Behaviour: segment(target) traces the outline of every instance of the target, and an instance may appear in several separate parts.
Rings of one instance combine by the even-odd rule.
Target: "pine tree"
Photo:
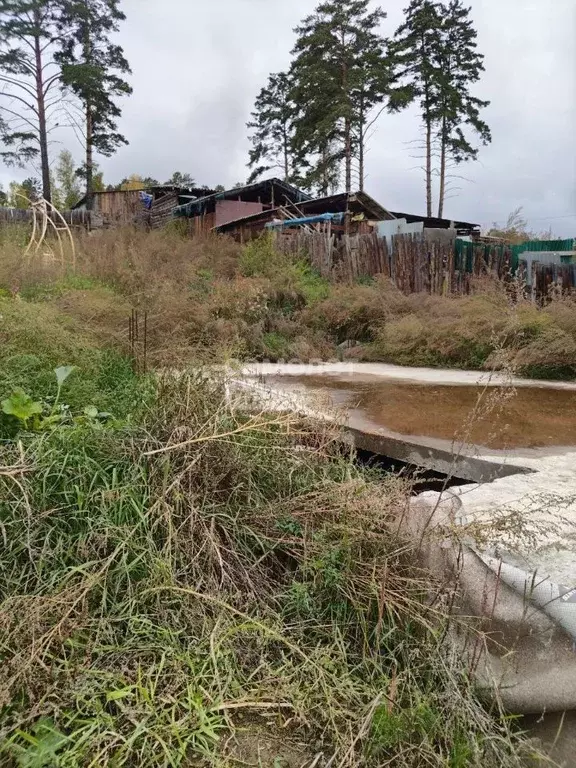
[[[117,130],[117,120],[122,115],[116,99],[130,94],[132,89],[123,77],[131,71],[122,48],[111,40],[111,35],[119,30],[120,23],[125,19],[125,14],[119,9],[119,0],[58,0],[61,7],[59,23],[62,38],[57,59],[62,66],[62,80],[79,99],[82,105],[84,142],[86,155],[82,171],[86,182],[87,205],[91,208],[91,196],[94,190],[95,152],[110,157],[120,146],[129,143]]]
[[[440,146],[440,180],[438,217],[442,218],[446,192],[446,182],[448,162],[450,157],[455,164],[477,159],[479,149],[472,146],[467,135],[471,131],[478,135],[482,144],[486,146],[491,140],[490,128],[480,117],[480,110],[488,106],[490,102],[481,100],[470,95],[470,86],[478,82],[484,69],[483,61],[484,56],[477,51],[477,33],[470,18],[470,8],[465,7],[460,0],[450,0],[449,5],[442,5],[442,44],[437,53],[440,76],[440,88],[438,141]]]
[[[427,216],[432,217],[432,187],[434,130],[438,117],[440,71],[438,62],[437,53],[441,45],[441,10],[437,0],[412,0],[405,11],[406,17],[404,23],[398,28],[390,45],[389,52],[395,70],[394,75],[397,91],[392,100],[392,107],[405,106],[407,101],[418,101],[425,132],[425,171]]]
[[[251,119],[247,126],[250,132],[249,136],[252,146],[249,155],[248,167],[253,171],[248,180],[250,184],[268,171],[280,170],[282,178],[287,181],[294,181],[296,174],[296,170],[292,150],[294,131],[293,121],[294,106],[291,100],[292,85],[289,77],[286,73],[270,74],[267,85],[261,90],[255,102],[254,110],[251,115]]]
[[[344,165],[345,190],[351,192],[354,156],[361,155],[360,186],[364,184],[364,150],[370,111],[385,101],[388,87],[388,68],[385,53],[386,42],[378,32],[378,28],[385,15],[381,9],[369,10],[369,0],[329,0],[320,4],[312,15],[308,16],[296,30],[298,37],[293,53],[295,57],[291,72],[294,82],[292,98],[296,106],[294,146],[300,158],[316,157],[316,169],[312,166],[309,178],[337,175],[340,164]]]
[[[184,173],[177,171],[172,174],[172,175],[166,183],[168,185],[172,185],[177,186],[183,188],[193,188],[196,183],[192,175],[188,173]]]
[[[2,142],[8,149],[0,154],[7,164],[22,165],[39,158],[42,178],[42,194],[49,202],[51,198],[50,168],[48,142],[50,128],[62,106],[62,97],[54,91],[60,83],[60,72],[51,59],[50,48],[55,35],[55,3],[51,0],[0,0],[0,76],[2,104],[0,109]]]
[[[309,168],[303,179],[303,186],[308,189],[317,193],[321,196],[326,196],[336,193],[340,186],[341,182],[341,164],[338,153],[338,151],[333,142],[319,148],[318,157],[313,166],[308,163],[303,161],[302,165]]]
[[[355,80],[353,86],[353,104],[355,105],[357,118],[353,126],[357,151],[359,190],[364,191],[366,174],[365,165],[366,149],[369,133],[377,120],[386,107],[391,108],[389,99],[392,80],[388,57],[387,59],[383,45],[378,44],[370,47],[363,56],[363,60],[355,73]],[[386,96],[386,104],[383,104],[383,96]]]

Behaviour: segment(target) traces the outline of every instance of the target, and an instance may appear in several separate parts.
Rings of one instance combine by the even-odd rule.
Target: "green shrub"
[[[283,267],[285,261],[275,247],[274,234],[268,233],[250,241],[243,247],[239,261],[240,272],[246,277],[262,276],[267,277],[273,277],[277,275],[278,269]]]
[[[70,273],[64,277],[52,282],[26,285],[20,292],[21,297],[29,301],[45,301],[59,297],[72,290],[88,291],[103,288],[111,289],[100,281],[90,277]]]
[[[239,262],[241,273],[246,277],[266,277],[271,281],[272,285],[278,292],[291,293],[303,298],[302,304],[312,304],[328,297],[330,290],[330,283],[322,277],[303,259],[295,259],[280,253],[276,248],[273,234],[266,234],[257,239],[253,239],[243,248]],[[295,300],[293,308],[298,308],[299,300]]]
[[[50,403],[56,398],[58,389],[53,370],[61,366],[74,366],[75,370],[66,383],[64,404],[77,414],[92,405],[100,412],[109,412],[119,419],[125,419],[139,407],[146,395],[148,383],[146,378],[135,376],[132,363],[125,355],[114,349],[100,349],[95,339],[78,331],[70,319],[51,306],[18,300],[14,301],[0,300],[0,400],[7,398],[17,389],[25,391],[32,399]]]
[[[274,361],[287,357],[290,349],[290,340],[276,332],[264,333],[262,340],[264,348],[263,352],[265,357],[269,357]]]
[[[330,293],[331,287],[329,281],[324,278],[305,261],[296,261],[290,268],[289,272],[293,278],[295,285],[295,289],[304,297],[306,305],[310,305],[327,299]]]

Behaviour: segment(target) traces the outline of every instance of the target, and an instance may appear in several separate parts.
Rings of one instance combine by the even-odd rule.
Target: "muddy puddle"
[[[270,384],[284,388],[304,388],[326,398],[336,405],[346,406],[350,413],[379,427],[404,435],[415,435],[448,440],[456,440],[496,449],[535,448],[576,445],[576,391],[531,387],[492,387],[421,384],[404,381],[396,381],[375,376],[337,375],[275,376],[267,378]]]

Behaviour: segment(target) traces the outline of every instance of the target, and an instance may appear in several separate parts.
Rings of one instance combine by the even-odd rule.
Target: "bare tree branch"
[[[31,86],[16,79],[9,77],[5,75],[0,75],[0,82],[4,82],[12,86],[20,88],[33,98],[36,98],[36,92]]]
[[[8,93],[0,90],[0,96],[4,96],[9,99],[18,101],[25,105],[25,106],[37,116],[38,116],[38,110],[34,106],[27,103],[23,98],[16,95],[12,93]],[[1,107],[5,111],[10,111],[5,107]]]

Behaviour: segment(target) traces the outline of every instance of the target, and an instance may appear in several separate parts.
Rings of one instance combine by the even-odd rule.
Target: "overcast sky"
[[[287,68],[294,39],[293,27],[318,4],[314,0],[122,0],[127,17],[119,37],[133,71],[133,94],[124,104],[120,128],[131,143],[112,158],[101,161],[106,183],[113,183],[134,172],[164,181],[176,170],[191,173],[200,184],[230,186],[246,177],[247,142],[245,125],[259,89],[265,84],[268,74]],[[487,70],[475,94],[492,102],[484,115],[494,134],[492,146],[481,150],[479,162],[460,167],[467,180],[458,195],[446,203],[445,216],[487,224],[504,221],[511,210],[522,205],[532,228],[539,231],[551,227],[556,235],[576,237],[576,0],[469,0]],[[418,137],[418,114],[408,111],[398,116],[384,115],[372,140],[368,160],[367,191],[390,210],[424,213],[424,182],[406,143]],[[388,14],[381,31],[390,36],[399,24],[408,0],[389,0],[379,3]],[[80,157],[71,137],[70,148]]]

